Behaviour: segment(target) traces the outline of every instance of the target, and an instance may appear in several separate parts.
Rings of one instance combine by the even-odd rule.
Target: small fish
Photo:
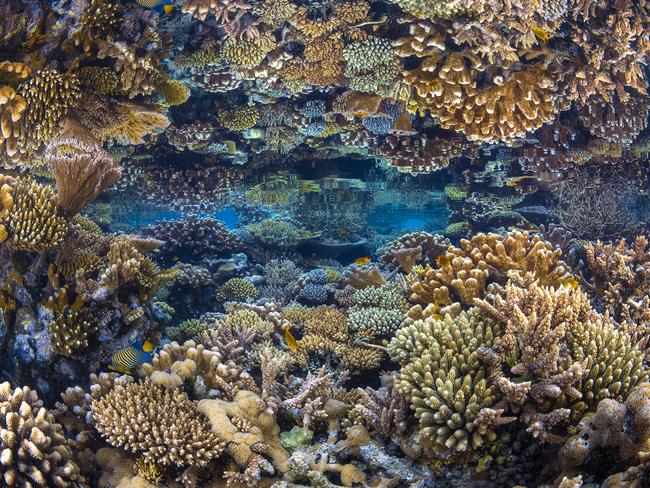
[[[173,262],[175,262],[179,261],[180,258],[178,256],[174,256],[172,259]]]
[[[369,257],[361,257],[354,260],[355,264],[360,265],[364,265],[369,263],[373,260]]]
[[[365,118],[369,117],[369,114],[365,112],[356,112],[351,114],[353,115],[351,116],[361,118]]]
[[[437,313],[435,313],[432,315],[433,319],[438,320],[442,319],[443,318],[441,314]]]
[[[170,14],[174,9],[174,5],[175,0],[136,0],[136,3],[143,7],[151,9],[156,11],[160,14]]]
[[[130,345],[124,348],[113,355],[111,364],[107,368],[120,373],[132,374],[133,368],[140,364],[151,361],[153,355],[154,345],[149,341],[145,341],[137,340]]]
[[[538,39],[545,43],[549,41],[550,35],[547,31],[538,27],[535,26],[531,28],[532,31]]]
[[[291,328],[291,324],[287,324],[285,328],[285,334],[284,332],[286,342],[288,347],[291,351],[294,351],[299,347],[295,338],[291,333],[290,328]]]
[[[570,288],[574,290],[578,288],[579,283],[577,279],[576,278],[572,276],[564,280],[562,284],[563,287]]]
[[[441,268],[444,267],[450,266],[452,262],[452,258],[449,256],[445,254],[446,255],[441,255],[437,257],[436,258],[436,265]]]

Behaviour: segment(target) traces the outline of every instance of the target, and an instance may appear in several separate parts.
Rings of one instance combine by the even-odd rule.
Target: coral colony
[[[649,118],[650,0],[0,0],[0,485],[18,488],[372,487],[377,488],[641,488],[650,486],[650,369]]]

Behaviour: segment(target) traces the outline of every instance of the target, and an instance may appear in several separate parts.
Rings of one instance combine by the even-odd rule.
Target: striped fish
[[[114,354],[111,363],[108,367],[109,369],[120,373],[131,374],[133,369],[140,364],[151,361],[153,354],[153,345],[151,342],[138,340]]]
[[[173,4],[175,0],[136,0],[136,3],[146,8],[152,9],[156,11],[161,14],[168,14],[172,12],[174,8]]]

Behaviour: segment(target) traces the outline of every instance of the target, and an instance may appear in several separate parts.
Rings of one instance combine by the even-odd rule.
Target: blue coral
[[[322,304],[327,302],[329,293],[327,287],[321,284],[313,283],[308,283],[302,287],[298,293],[297,299],[302,303],[317,305],[318,304]]]

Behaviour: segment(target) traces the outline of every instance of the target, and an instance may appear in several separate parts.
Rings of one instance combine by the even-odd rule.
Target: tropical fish
[[[369,114],[366,112],[356,112],[351,114],[353,115],[351,116],[361,118],[365,118],[369,117]]]
[[[299,347],[295,338],[291,333],[290,328],[291,328],[291,324],[287,324],[285,328],[285,332],[284,333],[286,342],[288,347],[291,351],[294,351]]]
[[[578,288],[579,283],[577,279],[575,277],[571,276],[571,277],[565,279],[562,284],[563,287],[574,289],[574,290]]]
[[[360,265],[364,265],[369,263],[373,260],[369,257],[361,257],[354,260],[355,264]]]
[[[132,374],[133,368],[140,364],[151,361],[153,355],[154,345],[149,341],[137,340],[130,345],[122,349],[113,355],[111,364],[107,367],[111,370],[116,371],[121,373]]]
[[[549,41],[550,35],[547,31],[538,27],[535,26],[531,28],[532,31],[538,39],[545,43]]]
[[[444,254],[446,255],[441,255],[437,257],[436,258],[436,265],[441,268],[444,267],[450,266],[452,262],[452,257],[449,257],[451,256]]]
[[[175,262],[179,261],[180,258],[178,256],[174,256],[172,259],[173,262]]]
[[[438,320],[442,319],[443,318],[441,314],[437,313],[435,313],[432,315],[433,319]]]
[[[167,14],[171,13],[174,9],[174,5],[175,0],[136,0],[136,3],[146,8],[149,8],[156,11],[161,14]]]

